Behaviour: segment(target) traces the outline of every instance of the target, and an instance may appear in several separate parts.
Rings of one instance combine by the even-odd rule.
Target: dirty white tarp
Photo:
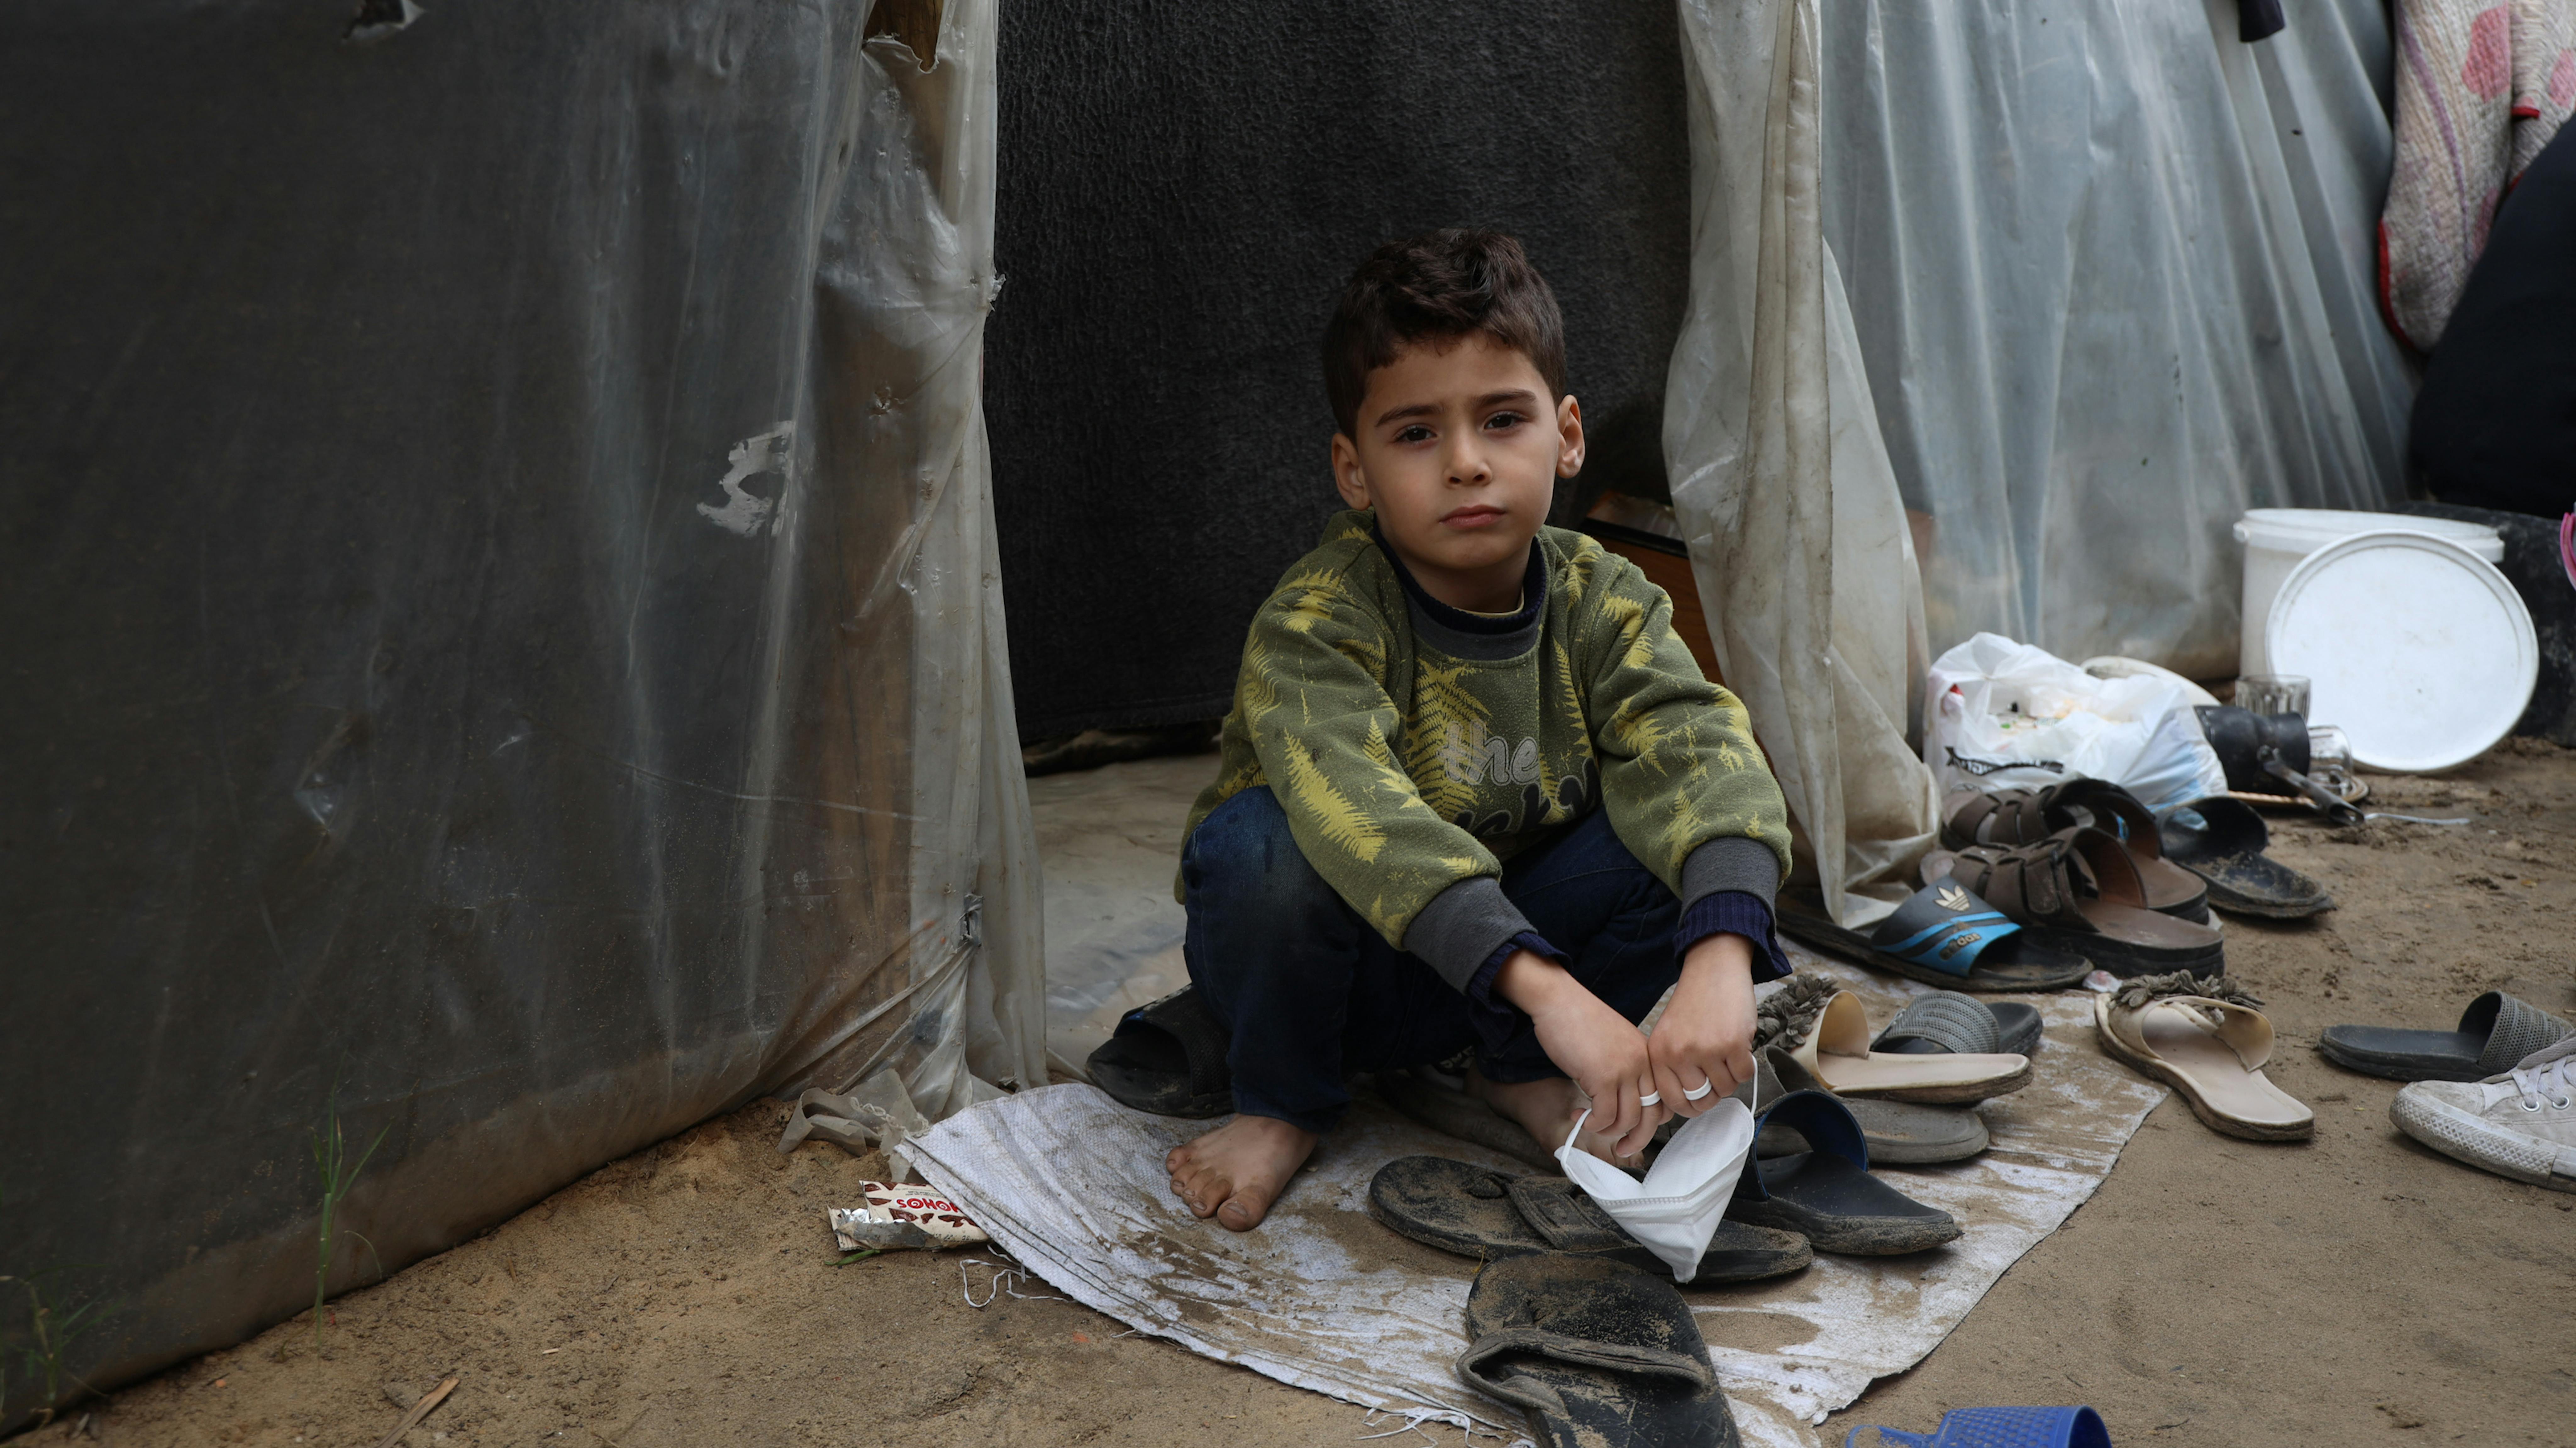
[[[1239,1235],[1191,1217],[1170,1194],[1161,1162],[1168,1149],[1215,1125],[1133,1113],[1087,1085],[1063,1085],[977,1106],[937,1126],[911,1145],[925,1178],[967,1209],[1000,1245],[1056,1289],[1143,1332],[1360,1405],[1520,1432],[1518,1412],[1468,1391],[1452,1374],[1474,1264],[1399,1237],[1364,1214],[1366,1183],[1383,1162],[1420,1151],[1524,1169],[1405,1120],[1366,1095],[1257,1232]],[[1994,1148],[1968,1164],[1885,1173],[1907,1193],[1952,1212],[1966,1228],[1961,1241],[1937,1252],[1892,1260],[1820,1256],[1812,1269],[1776,1283],[1687,1292],[1748,1444],[1813,1448],[1817,1416],[1850,1403],[1874,1378],[1905,1369],[1928,1353],[2005,1271],[2093,1192],[2162,1090],[2109,1061],[2093,1046],[2089,995],[2035,998],[2048,1023],[2035,1084],[1985,1108]],[[1878,1020],[1924,989],[1797,953],[1799,971],[1829,975],[1860,993]]]

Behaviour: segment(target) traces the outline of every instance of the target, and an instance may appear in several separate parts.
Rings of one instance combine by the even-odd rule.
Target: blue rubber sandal
[[[1998,1407],[1959,1409],[1945,1414],[1938,1429],[1930,1434],[1911,1433],[1867,1424],[1855,1426],[1847,1436],[1845,1448],[2112,1448],[2105,1424],[2091,1407]]]
[[[2093,967],[2088,957],[2062,946],[2043,944],[1959,882],[1944,878],[1923,888],[1867,933],[1852,930],[1802,909],[1795,900],[1780,900],[1776,917],[1779,929],[1816,948],[1912,979],[1956,990],[1989,992],[2054,990],[2077,984]]]

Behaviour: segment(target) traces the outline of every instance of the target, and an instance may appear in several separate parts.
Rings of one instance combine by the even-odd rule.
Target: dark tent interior
[[[987,329],[987,406],[1022,737],[1213,718],[1228,707],[1243,628],[1259,600],[1338,507],[1324,462],[1331,429],[1317,362],[1318,338],[1341,280],[1378,243],[1439,225],[1490,225],[1522,238],[1567,315],[1569,385],[1584,406],[1591,456],[1558,505],[1558,522],[1604,488],[1661,498],[1664,375],[1687,295],[1689,164],[1676,16],[1668,6],[1589,6],[1566,0],[1176,6],[1109,0],[1002,8],[997,261],[1007,283]]]

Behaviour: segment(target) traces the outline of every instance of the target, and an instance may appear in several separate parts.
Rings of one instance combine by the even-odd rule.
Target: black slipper
[[[2317,881],[2267,857],[2268,827],[2258,812],[2242,801],[2214,795],[2167,811],[2157,819],[2168,859],[2208,881],[2210,905],[2231,913],[2281,919],[2306,918],[2335,908],[2335,901]]]
[[[2080,951],[2038,941],[1959,883],[1941,879],[1919,891],[1867,933],[1848,929],[1784,896],[1778,903],[1776,922],[1779,930],[1820,950],[1905,977],[1955,990],[1985,992],[2054,990],[2079,983],[2093,965]]]
[[[1958,1053],[2035,1055],[2041,1040],[2043,1022],[2035,1007],[2020,1002],[1984,1002],[1954,991],[1939,991],[1909,1002],[1871,1044],[1872,1051],[1902,1054]]]
[[[1488,1260],[1550,1251],[1611,1257],[1669,1277],[1671,1270],[1564,1176],[1519,1176],[1442,1157],[1420,1155],[1391,1160],[1374,1175],[1369,1188],[1368,1212],[1393,1231],[1445,1251]],[[1801,1270],[1812,1262],[1812,1248],[1796,1233],[1722,1220],[1689,1285],[1698,1286],[1766,1279]]]
[[[1459,1378],[1482,1393],[1527,1410],[1546,1448],[1740,1448],[1740,1438],[1691,1310],[1667,1278],[1605,1257],[1549,1254],[1490,1262],[1476,1276],[1464,1316],[1469,1348],[1455,1363]]]
[[[2330,1060],[2358,1072],[2403,1081],[2477,1081],[2509,1071],[2525,1057],[2576,1032],[2576,1025],[2502,992],[2489,991],[2475,998],[2462,1014],[2457,1031],[2447,1032],[2349,1024],[2328,1027],[2320,1036],[2319,1051]]]
[[[1962,1231],[1950,1214],[1912,1200],[1869,1173],[1863,1135],[1842,1102],[1825,1091],[1797,1091],[1762,1112],[1758,1125],[1783,1124],[1795,1129],[1815,1148],[1803,1154],[1748,1161],[1726,1214],[1732,1219],[1799,1232],[1815,1250],[1847,1255],[1895,1255],[1931,1249],[1956,1239]]]
[[[1231,1113],[1234,1108],[1227,1056],[1231,1035],[1190,985],[1183,989],[1123,1015],[1110,1039],[1093,1052],[1085,1065],[1094,1083],[1119,1103],[1158,1115],[1202,1119]]]

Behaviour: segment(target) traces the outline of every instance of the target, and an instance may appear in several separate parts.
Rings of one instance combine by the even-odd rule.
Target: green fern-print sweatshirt
[[[1717,891],[1747,891],[1770,905],[1791,851],[1784,801],[1737,698],[1705,678],[1672,624],[1670,600],[1633,565],[1583,535],[1549,527],[1535,539],[1520,612],[1504,619],[1459,612],[1425,595],[1378,541],[1369,511],[1338,514],[1318,548],[1292,566],[1254,616],[1222,735],[1220,777],[1196,800],[1189,831],[1241,790],[1270,786],[1307,861],[1390,944],[1419,956],[1461,990],[1497,948],[1530,926],[1499,888],[1503,860],[1602,808],[1619,838],[1687,907]]]

